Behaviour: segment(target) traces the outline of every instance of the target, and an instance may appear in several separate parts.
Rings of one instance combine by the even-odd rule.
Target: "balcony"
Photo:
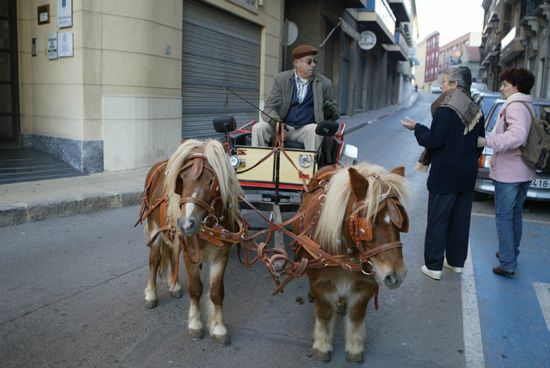
[[[525,48],[522,44],[522,40],[519,36],[516,31],[516,27],[513,27],[508,33],[502,40],[500,45],[501,49],[500,57],[501,61],[505,63],[515,58],[519,55],[524,52]]]
[[[366,6],[366,4],[367,0],[340,0],[339,2],[343,7],[348,8],[361,8],[365,6]]]
[[[357,9],[354,15],[357,21],[362,24],[365,29],[373,31],[381,42],[382,43],[393,43],[394,40],[395,26],[396,19],[389,5],[386,0],[368,0],[366,8]]]
[[[408,47],[406,42],[403,36],[400,32],[395,32],[394,37],[394,43],[390,44],[382,44],[382,46],[388,53],[389,58],[395,61],[408,61]]]
[[[408,22],[412,21],[411,12],[411,0],[387,0],[394,14],[397,21],[400,22]]]

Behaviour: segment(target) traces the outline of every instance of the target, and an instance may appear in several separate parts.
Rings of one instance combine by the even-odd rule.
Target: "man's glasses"
[[[307,65],[311,65],[312,63],[317,64],[317,59],[303,59],[299,61],[306,63]]]

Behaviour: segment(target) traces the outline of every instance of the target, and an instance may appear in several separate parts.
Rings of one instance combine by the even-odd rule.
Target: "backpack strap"
[[[514,103],[520,103],[526,107],[530,114],[532,119],[532,123],[535,119],[535,115],[533,111],[529,106],[527,102],[523,101],[511,101],[506,107],[506,108],[510,105]],[[506,120],[506,109],[504,109],[504,130],[507,130],[508,124]]]

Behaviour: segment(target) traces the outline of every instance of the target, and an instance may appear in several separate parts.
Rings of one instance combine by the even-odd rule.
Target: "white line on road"
[[[550,283],[544,283],[534,282],[533,284],[541,310],[547,325],[548,330],[550,331]]]
[[[465,368],[484,368],[485,366],[479,314],[473,266],[471,259],[471,250],[469,245],[468,256],[464,265],[462,279],[463,329],[463,333],[465,353]]]
[[[528,222],[541,224],[550,225],[550,221],[540,220],[526,218],[524,213],[523,218],[523,222]],[[473,213],[472,211],[471,215],[474,216],[486,217],[490,217],[494,218],[495,216],[494,214],[478,213]]]

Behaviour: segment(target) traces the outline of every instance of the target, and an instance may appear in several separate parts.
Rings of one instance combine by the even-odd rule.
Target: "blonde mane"
[[[170,225],[175,226],[177,219],[181,216],[180,205],[180,195],[175,192],[176,181],[180,170],[189,156],[194,153],[199,152],[200,148],[204,145],[204,154],[218,179],[219,187],[225,213],[232,224],[239,216],[239,208],[238,197],[242,190],[239,184],[235,171],[230,164],[225,151],[221,143],[215,140],[202,141],[194,139],[189,139],[180,145],[168,161],[165,176],[164,193],[168,193],[168,199],[167,220]]]
[[[330,180],[326,192],[326,197],[318,223],[314,234],[314,238],[322,248],[334,254],[341,252],[342,248],[342,240],[343,234],[342,229],[347,206],[351,195],[350,179],[347,168],[343,168],[336,173]],[[406,183],[404,177],[391,173],[379,166],[365,162],[353,166],[359,173],[363,175],[368,182],[368,186],[366,198],[360,205],[360,208],[366,208],[366,219],[372,219],[376,216],[380,202],[384,200],[390,194],[396,196],[401,201],[405,199],[409,191]]]

